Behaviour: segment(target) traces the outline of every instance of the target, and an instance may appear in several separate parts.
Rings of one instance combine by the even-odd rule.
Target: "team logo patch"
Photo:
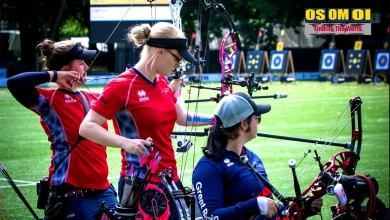
[[[141,102],[148,101],[149,99],[149,97],[147,97],[146,92],[143,90],[138,90],[137,94],[139,97],[139,101]]]
[[[231,166],[235,164],[229,160],[231,159],[225,158],[224,161],[224,163],[226,163],[229,168]]]
[[[263,165],[259,163],[255,162],[251,165],[255,168],[263,168]]]

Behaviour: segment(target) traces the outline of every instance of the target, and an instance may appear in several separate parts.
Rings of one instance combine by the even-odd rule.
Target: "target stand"
[[[379,77],[383,79],[385,83],[386,82],[389,83],[389,79],[390,65],[389,66],[390,50],[388,49],[377,49],[375,52],[375,56],[374,75],[374,82],[377,82],[376,77]]]
[[[281,82],[295,82],[295,69],[294,67],[292,54],[290,50],[283,50],[283,42],[278,42],[276,50],[272,50],[270,56],[271,59],[269,72],[274,76],[279,76]],[[288,71],[291,70],[291,72]]]
[[[361,42],[360,40],[355,42],[355,46],[353,50],[352,49],[348,50],[346,57],[346,71],[347,75],[355,76],[359,84],[362,83],[369,83],[373,81],[374,74],[373,73],[373,67],[369,50],[364,49],[360,49],[362,48],[362,40]]]
[[[328,77],[330,77],[332,83],[341,83],[345,81],[345,68],[344,55],[342,50],[330,49],[324,49],[326,50],[322,50],[321,54],[320,65],[319,69],[320,75],[321,78]],[[341,74],[340,69],[342,69],[342,73]]]
[[[269,66],[268,55],[267,51],[259,50],[251,50],[247,52],[246,66],[245,70],[247,74],[252,72],[255,73],[255,80],[259,79],[263,82],[265,82],[269,81],[269,77],[266,77],[264,73],[265,69],[269,71]]]

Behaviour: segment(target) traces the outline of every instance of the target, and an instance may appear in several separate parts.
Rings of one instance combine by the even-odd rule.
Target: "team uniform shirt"
[[[172,167],[174,175],[174,181],[178,181],[176,162],[170,136],[173,130],[177,117],[177,113],[175,105],[176,99],[170,89],[166,78],[158,73],[153,83],[144,77],[137,69],[131,68],[118,76],[107,85],[98,100],[91,105],[91,109],[107,119],[113,119],[116,133],[130,139],[143,139],[152,138],[154,147],[147,160],[147,165],[158,150],[161,157],[157,170],[152,177],[151,181],[157,183],[161,182],[158,173],[163,171],[166,167]],[[140,158],[136,155],[131,154],[122,149],[122,165],[121,176],[130,176],[130,169],[133,164],[135,174],[141,169],[139,177],[143,179],[146,172],[146,166],[140,167]]]
[[[85,116],[82,98],[79,92],[72,92],[60,89],[55,90],[51,89],[37,88],[39,93],[38,103],[29,108],[39,115],[41,124],[45,131],[51,144],[52,156],[51,166],[49,168],[49,176],[52,186],[57,186],[66,183],[78,188],[102,189],[106,189],[110,186],[107,178],[108,174],[106,147],[95,143],[87,139],[83,139],[75,146],[79,136],[79,127]],[[98,95],[88,92],[82,92],[89,101],[95,100]],[[75,147],[66,159],[65,157],[72,147]],[[108,129],[107,122],[101,126]],[[57,169],[54,174],[53,169]],[[60,164],[65,159],[61,166]]]
[[[223,159],[217,162],[209,157],[204,156],[200,159],[195,168],[192,179],[198,203],[203,219],[265,219],[265,215],[260,215],[260,212],[257,201],[257,196],[271,197],[271,192],[263,183],[250,169],[240,162],[240,158],[236,153],[225,149]],[[250,163],[261,175],[267,179],[267,175],[262,162],[258,156],[251,151],[243,147],[243,152],[248,158]],[[272,218],[266,219],[281,219],[276,213]],[[279,208],[283,207],[281,204]]]

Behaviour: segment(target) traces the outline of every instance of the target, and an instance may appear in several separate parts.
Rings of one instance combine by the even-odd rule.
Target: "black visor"
[[[182,57],[182,58],[191,63],[195,63],[197,61],[191,54],[188,50],[188,44],[187,39],[172,39],[154,38],[150,38],[146,41],[146,45],[159,48],[169,49],[173,49],[177,50]]]
[[[96,50],[86,50],[82,47],[80,43],[76,43],[70,50],[63,55],[52,54],[50,58],[50,62],[48,62],[53,64],[49,67],[52,70],[58,70],[69,63],[74,60],[89,60],[93,59],[96,53]],[[55,60],[52,59],[54,58]]]

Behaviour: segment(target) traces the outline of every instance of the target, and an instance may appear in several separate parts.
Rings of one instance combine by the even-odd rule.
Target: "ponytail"
[[[217,161],[221,160],[223,156],[223,149],[226,148],[227,142],[227,136],[222,132],[217,119],[217,124],[214,125],[210,130],[206,146],[202,148],[202,152],[203,152],[205,156],[209,157]]]
[[[223,152],[227,145],[228,141],[228,139],[235,140],[239,135],[239,127],[241,122],[240,122],[233,126],[228,128],[220,128],[223,124],[221,120],[218,116],[215,115],[216,124],[211,128],[209,134],[206,146],[202,148],[202,152],[203,152],[205,156],[209,157],[217,161],[219,161],[223,159]]]

